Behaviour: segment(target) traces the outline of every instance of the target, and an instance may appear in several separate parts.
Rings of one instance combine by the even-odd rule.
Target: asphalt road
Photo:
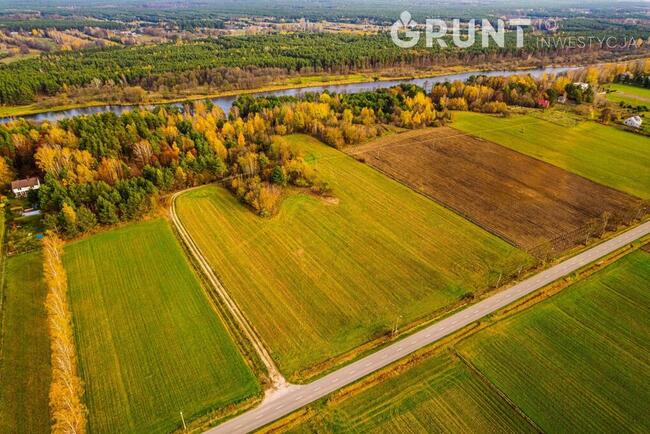
[[[416,333],[321,378],[307,385],[292,385],[274,394],[269,394],[259,406],[207,431],[209,434],[250,432],[278,419],[332,392],[390,364],[421,348],[426,346],[505,306],[602,257],[624,246],[641,237],[650,233],[650,221],[641,225],[581,253],[446,318]]]

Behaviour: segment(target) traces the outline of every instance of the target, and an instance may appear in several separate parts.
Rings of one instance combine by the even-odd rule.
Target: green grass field
[[[67,245],[65,249],[64,262],[69,279],[69,289],[82,376],[85,383],[85,399],[88,407],[90,431],[94,433],[145,433],[170,432],[181,425],[180,411],[189,419],[258,393],[260,387],[213,309],[166,221],[155,220],[108,231]]]
[[[559,294],[520,314],[496,324],[462,342],[457,349],[546,432],[650,432],[650,387],[650,324],[648,320],[650,312],[650,293],[647,286],[650,281],[650,253],[638,251],[628,255],[594,275],[567,288]]]
[[[607,86],[610,89],[616,91],[611,93],[607,93],[607,100],[617,103],[624,103],[636,107],[646,106],[645,107],[650,109],[650,89],[634,86],[619,84],[612,84]],[[642,130],[650,134],[650,110],[639,111],[639,114],[644,117],[644,122],[642,126]]]
[[[606,87],[616,92],[607,93],[607,100],[615,102],[622,102],[636,106],[644,106],[650,107],[650,89],[635,86],[620,84],[611,84]]]
[[[375,433],[488,432],[535,432],[528,422],[454,356],[446,352],[419,362],[397,376],[384,380],[357,394],[337,403],[313,407],[315,411],[312,416],[287,431],[292,433],[314,432],[371,432]]]
[[[521,432],[541,430],[547,432],[648,432],[650,425],[648,414],[650,371],[650,325],[647,320],[650,301],[647,284],[650,279],[650,253],[639,250],[628,255],[588,278],[565,289],[557,295],[516,315],[496,323],[462,340],[455,348],[469,363],[464,363],[450,351],[444,351],[433,355],[365,389],[310,406],[309,411],[290,427],[289,432],[384,432],[388,433],[435,432]]]
[[[520,152],[550,163],[594,181],[631,194],[644,199],[650,199],[650,138],[592,122],[582,122],[572,127],[563,126],[527,115],[517,115],[507,118],[501,118],[489,115],[466,112],[455,112],[452,126],[465,132],[500,144]]]
[[[42,259],[39,251],[10,257],[6,261],[3,311],[3,339],[1,345],[2,357],[0,361],[0,433],[50,433],[50,426],[48,400],[51,372],[50,367],[50,346],[47,328],[47,318],[44,305],[47,291],[42,278]]]
[[[427,316],[458,301],[463,294],[482,288],[498,280],[500,270],[512,270],[533,260],[527,255],[442,207],[340,152],[304,135],[294,135],[287,138],[302,150],[323,177],[331,183],[337,201],[329,201],[307,194],[293,194],[286,198],[278,215],[268,219],[260,218],[237,201],[232,194],[222,187],[210,186],[188,192],[178,198],[178,214],[225,285],[259,333],[285,375],[296,378],[297,373],[355,348],[390,331],[396,321],[402,324]]]

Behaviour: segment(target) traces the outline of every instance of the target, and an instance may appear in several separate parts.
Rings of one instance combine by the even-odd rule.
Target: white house
[[[573,85],[577,87],[579,87],[584,91],[588,90],[590,86],[589,83],[581,82],[574,82]]]
[[[624,121],[624,125],[634,128],[638,129],[641,128],[643,121],[641,117],[639,116],[634,116],[629,118]]]
[[[12,191],[16,197],[25,197],[30,190],[35,190],[40,188],[40,180],[36,177],[31,177],[26,179],[16,180],[11,182],[11,187]]]

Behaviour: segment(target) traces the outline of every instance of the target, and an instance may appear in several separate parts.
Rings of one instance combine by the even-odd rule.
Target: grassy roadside
[[[546,432],[581,432],[616,431],[623,427],[632,431],[647,432],[650,427],[650,420],[646,417],[650,395],[650,367],[646,362],[650,354],[650,328],[646,322],[650,299],[646,284],[650,279],[650,254],[638,249],[601,270],[531,309],[499,322],[460,343],[455,349],[483,376],[511,400]]]
[[[509,396],[502,397],[501,384],[491,386],[481,398],[466,392],[459,403],[457,395],[478,377],[485,377],[482,372],[474,373],[471,367],[459,368],[454,364],[467,356],[459,356],[455,349],[458,345],[490,331],[492,327],[508,321],[515,322],[521,317],[527,318],[537,310],[532,307],[565,302],[566,294],[573,294],[575,287],[562,291],[567,287],[601,280],[604,272],[611,274],[611,267],[625,269],[628,276],[634,276],[639,255],[646,255],[641,259],[647,274],[650,254],[639,249],[650,237],[637,241],[584,268],[473,324],[351,385],[346,387],[263,428],[260,432],[319,432],[323,430],[353,432],[373,430],[373,432],[402,432],[408,427],[417,426],[419,419],[443,432],[477,429],[484,431],[512,431],[512,426],[503,424],[503,419],[498,417],[486,421],[485,415],[505,399],[528,419],[530,409],[526,407],[523,413],[520,401],[512,401]],[[602,387],[584,392],[588,397],[603,391]],[[485,404],[468,415],[466,409],[475,409],[477,401]],[[517,425],[520,431],[526,431],[531,426],[525,423]],[[454,368],[431,369],[444,363]],[[602,303],[588,304],[587,321],[592,307]],[[547,397],[537,396],[543,401],[555,405]],[[522,328],[514,328],[507,336],[517,332]],[[629,317],[628,325],[636,321]],[[527,345],[535,345],[536,341],[530,341]],[[644,384],[641,377],[636,383]],[[563,377],[554,375],[560,382]],[[432,389],[431,385],[438,385],[437,389]],[[643,339],[634,340],[642,343]]]

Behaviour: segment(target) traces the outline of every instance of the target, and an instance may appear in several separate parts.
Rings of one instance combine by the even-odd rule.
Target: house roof
[[[12,190],[25,188],[30,187],[30,188],[39,185],[39,179],[36,177],[31,177],[29,178],[17,180],[11,182],[11,186]]]

